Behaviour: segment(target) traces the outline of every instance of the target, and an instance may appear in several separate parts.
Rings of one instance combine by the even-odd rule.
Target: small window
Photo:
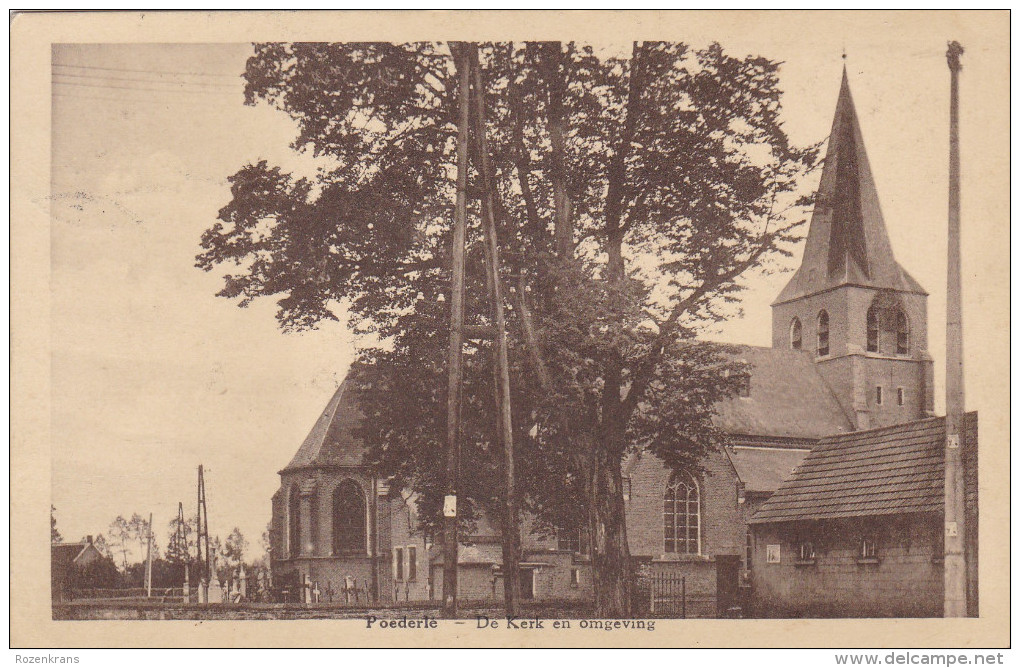
[[[799,318],[794,317],[791,323],[790,332],[790,344],[792,349],[797,350],[802,350],[802,326]]]
[[[367,550],[367,502],[362,488],[352,480],[345,480],[336,487],[333,494],[332,520],[333,524],[332,550],[334,555],[347,554],[365,554]]]
[[[803,561],[815,560],[815,550],[812,542],[808,541],[805,541],[800,543],[798,547],[799,553],[799,559]]]
[[[750,396],[751,388],[751,379],[749,374],[743,373],[737,375],[735,379],[737,395],[740,397],[747,398]]]
[[[631,499],[632,491],[632,482],[630,477],[626,477],[622,479],[623,487],[622,493],[625,501],[629,501]]]
[[[900,355],[905,355],[909,353],[909,324],[905,313],[901,310],[897,310],[896,317],[896,352]]]
[[[681,554],[701,554],[700,513],[700,496],[697,482],[689,472],[683,472],[674,476],[664,495],[664,510],[663,514],[664,524],[665,552]]]
[[[575,554],[587,554],[588,547],[585,534],[581,529],[559,529],[557,532],[557,550],[571,552]]]
[[[868,352],[879,352],[879,320],[878,311],[874,305],[867,310],[867,337],[866,348]]]
[[[897,406],[903,406],[905,401],[905,391],[903,387],[897,387]]]
[[[828,355],[830,351],[829,342],[829,317],[826,311],[822,310],[818,315],[817,324],[817,356],[824,356]]]
[[[580,570],[577,568],[572,568],[570,578],[570,586],[575,588],[579,586],[580,578]]]
[[[860,558],[865,559],[872,559],[876,558],[877,554],[876,541],[871,537],[864,537],[861,542]]]
[[[295,558],[301,555],[301,532],[300,493],[298,485],[292,485],[290,490],[288,502],[288,554],[290,558]]]
[[[394,549],[394,578],[397,580],[403,580],[403,548],[398,547]]]
[[[415,582],[417,573],[416,548],[415,546],[407,546],[407,579]]]
[[[875,401],[877,406],[883,404],[883,390],[882,386],[876,386]]]

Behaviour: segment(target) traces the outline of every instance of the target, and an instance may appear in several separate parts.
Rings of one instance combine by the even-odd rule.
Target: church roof
[[[822,438],[795,471],[762,506],[750,521],[757,524],[794,521],[942,511],[944,506],[944,460],[945,418],[937,417],[881,428]],[[964,417],[962,446],[966,457],[977,448],[977,414],[969,413]]]
[[[801,448],[751,447],[736,446],[728,450],[729,457],[739,479],[743,482],[745,491],[753,493],[772,493],[786,480],[807,455],[810,450]]]
[[[856,285],[925,294],[924,290],[896,261],[892,251],[864,144],[845,69],[843,77],[801,266],[774,302],[781,303],[842,285]]]
[[[775,446],[808,445],[820,437],[853,430],[852,423],[821,376],[809,352],[741,345],[731,347],[736,358],[750,364],[750,394],[746,397],[734,397],[720,401],[716,406],[715,424],[733,437],[732,444]],[[367,447],[355,432],[364,417],[358,402],[358,388],[369,379],[365,367],[354,367],[336,391],[295,454],[283,471],[314,467],[362,466]],[[784,468],[786,459],[779,455],[775,467]]]
[[[716,404],[715,425],[728,434],[772,437],[778,439],[815,439],[833,434],[852,431],[853,425],[819,372],[810,352],[742,345],[733,347],[737,358],[751,365],[749,397],[730,397]]]
[[[355,436],[354,431],[364,417],[357,400],[357,388],[364,379],[364,371],[359,368],[353,368],[337,390],[290,462],[282,471],[309,467],[330,466],[361,466],[366,447],[361,439]]]

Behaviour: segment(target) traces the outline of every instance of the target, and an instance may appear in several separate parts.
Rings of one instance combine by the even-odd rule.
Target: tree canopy
[[[794,147],[782,127],[778,64],[763,57],[733,57],[716,43],[700,50],[681,43],[641,42],[621,51],[576,43],[512,43],[481,44],[487,136],[495,175],[488,185],[473,171],[472,186],[494,188],[510,341],[515,440],[526,507],[543,527],[580,523],[592,532],[597,601],[602,612],[626,613],[628,569],[620,476],[620,461],[640,448],[676,469],[693,467],[720,436],[712,426],[713,405],[732,391],[735,364],[724,348],[696,341],[704,326],[726,316],[746,271],[785,253],[801,221],[800,180],[817,162],[817,146]],[[202,238],[199,268],[232,267],[219,294],[245,306],[258,297],[276,296],[284,330],[313,327],[323,320],[343,318],[383,343],[363,350],[365,428],[373,464],[417,493],[425,528],[440,520],[450,291],[450,255],[456,169],[457,71],[446,43],[256,44],[245,73],[247,103],[269,103],[294,118],[300,130],[292,148],[322,157],[325,165],[314,178],[299,178],[261,160],[244,166],[230,178],[232,199]],[[488,343],[475,341],[465,350],[463,492],[467,520],[499,502],[500,456],[494,449],[494,400]],[[480,227],[469,228],[466,311],[474,324],[489,323]]]

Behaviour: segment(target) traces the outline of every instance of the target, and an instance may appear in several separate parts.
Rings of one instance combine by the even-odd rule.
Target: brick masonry
[[[752,608],[757,616],[776,617],[938,617],[942,615],[943,573],[941,562],[941,517],[931,514],[918,514],[753,526]],[[875,541],[875,559],[862,558],[862,541],[866,536]],[[813,542],[815,559],[800,560],[799,546],[802,541]],[[779,545],[780,563],[767,563],[768,545]]]

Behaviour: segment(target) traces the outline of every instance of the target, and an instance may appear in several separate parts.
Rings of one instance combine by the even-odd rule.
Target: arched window
[[[829,354],[829,317],[827,311],[823,310],[819,312],[817,323],[817,356],[824,356]]]
[[[298,485],[292,485],[290,489],[288,501],[288,553],[291,558],[295,558],[300,556],[301,546],[300,501],[300,491]]]
[[[866,348],[868,352],[879,352],[879,318],[878,309],[873,305],[867,310],[867,337]]]
[[[663,513],[664,523],[665,552],[681,554],[700,554],[700,500],[697,482],[689,473],[685,472],[673,477],[664,495],[664,509]]]
[[[338,485],[333,494],[332,512],[333,524],[333,554],[363,554],[367,553],[366,510],[366,502],[364,493],[360,486],[352,480],[345,480]]]
[[[902,355],[909,354],[909,323],[905,313],[902,309],[898,309],[896,313],[896,353]]]
[[[801,322],[798,317],[794,317],[791,323],[790,330],[790,344],[792,349],[799,350],[802,348],[802,327]]]

